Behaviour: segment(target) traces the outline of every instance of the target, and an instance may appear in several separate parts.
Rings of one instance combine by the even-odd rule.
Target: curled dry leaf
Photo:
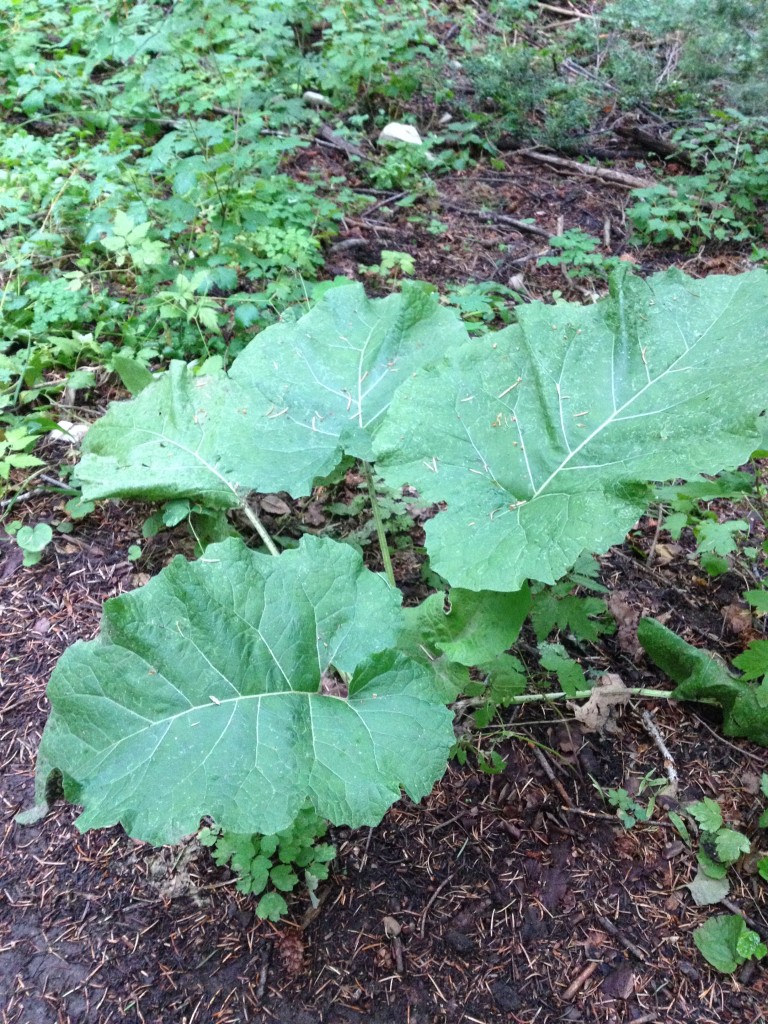
[[[274,494],[266,494],[261,497],[260,504],[262,511],[272,515],[289,515],[291,512],[290,506],[281,498]]]
[[[659,542],[654,549],[655,559],[656,563],[661,566],[666,565],[672,562],[682,555],[683,549],[678,543],[669,543]]]
[[[393,938],[398,936],[401,934],[402,928],[401,924],[393,916],[386,916],[383,920],[383,924],[385,935],[389,938]]]
[[[616,733],[617,729],[615,722],[616,712],[629,700],[630,692],[618,674],[606,673],[602,677],[585,704],[580,706],[569,702],[569,706],[585,731]]]
[[[613,591],[608,600],[608,609],[616,621],[617,625],[617,638],[620,648],[632,657],[637,657],[641,650],[637,636],[637,628],[641,612],[639,608],[633,607],[626,599],[626,594],[621,591]]]
[[[726,626],[731,633],[738,636],[751,628],[752,624],[752,615],[750,609],[744,605],[738,602],[734,602],[722,608],[721,613]]]

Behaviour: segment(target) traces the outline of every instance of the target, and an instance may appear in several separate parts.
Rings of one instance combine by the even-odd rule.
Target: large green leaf
[[[456,586],[474,590],[518,590],[527,577],[550,583],[561,577],[583,550],[602,551],[620,539],[647,506],[647,482],[714,472],[743,463],[761,439],[756,420],[765,404],[768,363],[768,275],[763,271],[697,281],[673,271],[642,280],[622,275],[613,279],[610,297],[592,306],[533,303],[519,309],[519,323],[452,351],[438,367],[416,372],[396,395],[376,442],[378,471],[393,485],[411,484],[429,502],[447,502],[447,508],[427,524],[427,544],[433,568]]]
[[[210,815],[225,831],[272,834],[289,826],[302,806],[311,805],[322,818],[354,826],[376,824],[403,788],[417,801],[443,772],[453,737],[450,712],[443,706],[431,670],[392,650],[402,627],[399,593],[364,567],[358,553],[348,546],[306,536],[298,549],[274,558],[249,551],[238,539],[210,546],[203,561],[191,564],[180,557],[143,588],[106,603],[100,638],[72,646],[61,659],[48,686],[52,712],[44,733],[38,764],[38,796],[54,768],[63,772],[66,796],[86,808],[77,822],[82,829],[121,823],[131,835],[157,843],[172,842],[196,830],[203,815]],[[350,677],[347,697],[327,675],[333,669]]]
[[[643,618],[638,625],[638,638],[646,653],[657,666],[678,684],[672,694],[676,699],[712,702],[720,706],[723,713],[723,731],[726,735],[747,738],[763,746],[768,746],[768,708],[761,702],[761,688],[730,673],[714,655],[692,646],[653,618]]]
[[[416,608],[407,610],[417,618],[422,641],[448,657],[451,662],[470,667],[480,665],[491,660],[511,647],[516,640],[531,605],[530,591],[527,586],[515,593],[476,592],[452,589],[447,597],[441,592],[432,595]]]
[[[477,667],[486,672],[497,685],[497,691],[508,693],[512,679],[518,685],[521,677],[514,671],[519,663],[503,654],[515,643],[531,605],[530,591],[527,586],[515,593],[472,592],[454,588],[448,596],[441,591],[431,595],[418,606],[404,609],[405,627],[400,639],[400,648],[419,661],[428,661],[435,675],[446,703],[455,700],[459,693],[466,692],[471,684],[467,667]]]
[[[415,370],[467,340],[466,330],[456,314],[440,306],[430,286],[413,283],[400,294],[374,300],[367,299],[359,283],[330,290],[310,312],[296,321],[277,324],[264,331],[237,357],[228,373],[197,377],[179,362],[131,401],[115,403],[87,434],[77,476],[88,499],[129,496],[161,501],[186,495],[222,507],[234,507],[246,491],[287,491],[296,497],[310,493],[314,480],[332,472],[344,453],[364,460],[372,457],[371,443],[398,386]]]

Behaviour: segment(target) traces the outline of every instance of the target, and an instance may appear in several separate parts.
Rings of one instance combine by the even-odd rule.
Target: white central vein
[[[603,431],[611,424],[630,418],[620,416],[628,409],[653,386],[671,374],[691,371],[692,366],[676,366],[680,361],[692,351],[693,347],[686,344],[685,349],[664,371],[654,378],[649,378],[646,384],[620,407],[614,407],[614,411],[601,423],[574,449],[563,460],[534,492],[533,497],[539,496],[559,473],[566,469],[571,461],[582,451]],[[696,341],[695,345],[701,344],[707,334],[711,332],[719,321],[729,311],[726,306],[718,316],[700,336]],[[657,414],[667,411],[667,407],[653,411]],[[634,414],[638,418],[645,414]]]
[[[359,352],[357,376],[358,412],[357,410],[358,422],[361,429],[364,427],[362,415],[362,406],[364,395],[362,390],[363,382],[363,366],[366,353],[377,325],[373,325],[370,329],[368,335]]]

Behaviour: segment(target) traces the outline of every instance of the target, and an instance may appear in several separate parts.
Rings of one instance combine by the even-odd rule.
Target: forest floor
[[[39,565],[23,569],[17,545],[0,536],[1,727],[0,993],[1,1024],[236,1024],[246,1021],[292,1024],[579,1024],[764,1024],[768,1017],[768,975],[751,962],[729,977],[712,972],[693,945],[691,933],[712,911],[696,908],[686,887],[696,873],[696,854],[681,842],[660,801],[652,819],[626,830],[597,789],[623,788],[641,799],[641,779],[665,777],[664,757],[643,723],[642,712],[650,710],[679,772],[679,803],[710,796],[718,800],[728,824],[754,838],[760,811],[759,777],[768,767],[768,750],[721,737],[717,719],[688,704],[632,702],[609,734],[586,733],[565,707],[519,710],[495,730],[506,768],[494,776],[456,763],[420,806],[402,799],[375,829],[331,831],[339,852],[315,910],[301,893],[292,898],[289,917],[278,925],[255,919],[252,898],[237,893],[230,871],[218,868],[194,839],[178,848],[155,849],[115,829],[81,835],[74,824],[77,811],[60,803],[44,821],[22,829],[13,820],[32,801],[35,754],[47,714],[45,687],[57,658],[72,641],[96,635],[103,600],[139,585],[177,553],[191,554],[189,538],[179,529],[147,543],[138,566],[125,553],[140,538],[145,509],[113,503],[101,506],[67,535],[57,535]],[[326,273],[359,277],[358,264],[378,262],[382,248],[412,254],[416,278],[440,283],[476,277],[507,283],[528,298],[545,298],[558,288],[568,298],[589,299],[594,283],[573,282],[556,268],[535,266],[549,236],[574,226],[610,238],[613,252],[622,252],[627,187],[509,154],[502,172],[483,165],[439,180],[438,194],[424,201],[449,227],[438,239],[414,226],[386,193],[371,196],[371,212],[356,219],[327,252]],[[735,570],[713,580],[691,558],[684,542],[657,554],[657,522],[646,517],[626,542],[603,557],[600,571],[628,627],[582,650],[591,667],[618,673],[628,685],[667,686],[633,641],[631,625],[640,613],[661,617],[679,636],[731,658],[761,629],[738,604],[745,582]],[[730,900],[765,938],[768,933],[766,895],[747,868],[735,875]],[[718,256],[668,259],[693,276],[746,269],[745,253],[726,249]],[[35,494],[15,506],[15,515],[38,522],[61,518],[62,497]],[[321,529],[324,509],[290,502],[291,514],[269,524],[274,530]],[[296,158],[297,175],[313,161],[334,174],[332,153],[309,149]],[[50,439],[36,451],[55,465],[74,454]],[[85,413],[93,419],[116,393],[106,380]],[[395,564],[407,596],[414,566],[405,552]],[[636,175],[635,158],[617,151],[612,167]],[[504,217],[528,218],[543,234],[517,230]],[[632,249],[643,271],[662,268],[657,251],[650,266]]]

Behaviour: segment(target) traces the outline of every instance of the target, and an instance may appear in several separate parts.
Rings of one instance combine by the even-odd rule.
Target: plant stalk
[[[249,507],[247,501],[242,501],[241,507],[249,521],[272,556],[279,556],[280,552],[256,513]]]
[[[380,549],[386,576],[391,586],[395,589],[396,585],[392,563],[383,522],[377,498],[373,474],[371,466],[367,461],[363,461],[362,466],[368,489]]]
[[[554,702],[562,700],[587,700],[595,693],[595,689],[578,691],[570,695],[562,691],[546,693],[522,694],[505,701],[505,706],[514,706],[528,704]],[[628,688],[626,697],[660,699],[672,699],[672,691],[641,688]],[[487,698],[482,696],[463,698],[455,702],[451,706],[455,713],[459,714],[481,706],[487,703]]]
[[[564,692],[538,694],[523,694],[512,698],[507,702],[512,705],[517,705],[555,701],[563,699],[578,700],[586,700],[600,690],[588,690],[578,691],[570,695]],[[641,698],[668,699],[672,698],[672,691],[638,687],[627,689],[627,696]]]

